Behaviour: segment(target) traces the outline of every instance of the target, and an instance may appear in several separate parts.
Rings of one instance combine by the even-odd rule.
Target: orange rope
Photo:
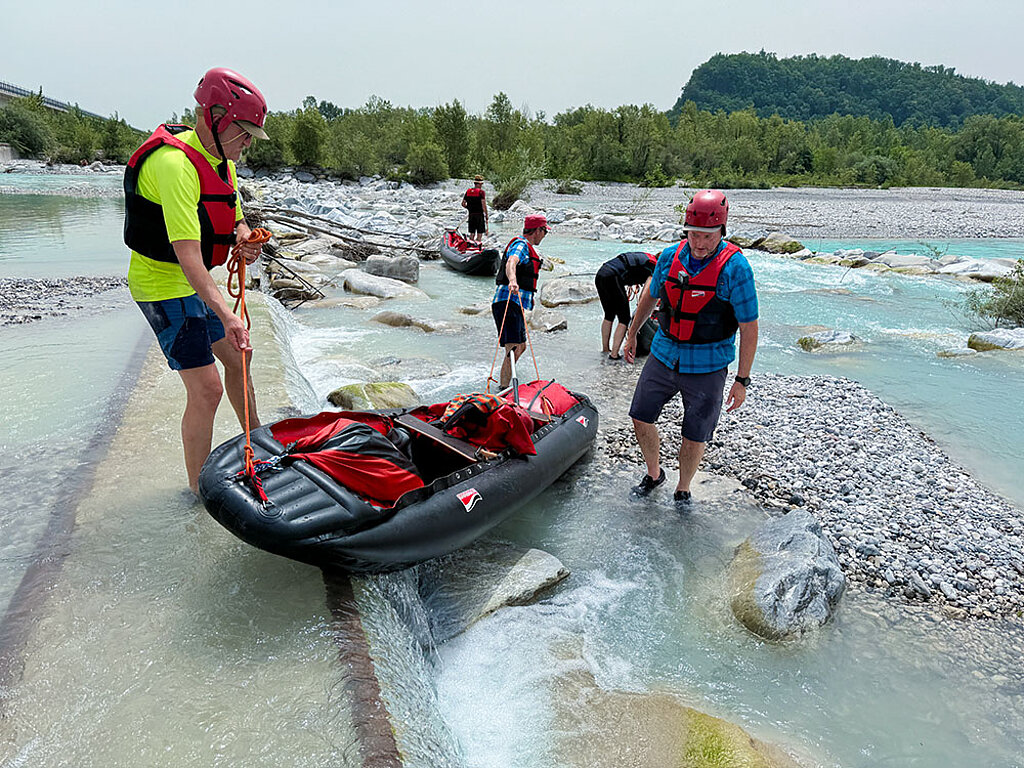
[[[227,265],[229,274],[227,287],[229,295],[236,299],[234,313],[245,320],[247,329],[251,329],[251,320],[248,313],[245,300],[246,260],[241,254],[241,244],[236,244]],[[260,480],[256,473],[254,459],[254,451],[251,445],[249,394],[248,352],[241,350],[242,362],[244,405],[245,435],[244,461],[245,465],[244,473],[263,502],[268,501]],[[270,240],[272,234],[266,229],[258,228],[250,232],[247,243],[264,243]],[[238,282],[233,286],[233,280]]]
[[[491,382],[499,383],[493,377],[498,351],[502,348],[501,339],[513,293],[518,295],[520,290],[516,289],[510,292],[502,319],[501,325],[499,329],[498,340],[492,361],[492,365],[487,379],[486,392],[490,394],[490,388]],[[524,326],[528,344],[535,367],[536,378],[539,380],[539,370],[528,328],[529,325],[525,317],[524,311]],[[519,305],[522,310],[521,302]],[[511,352],[507,354],[515,354]]]

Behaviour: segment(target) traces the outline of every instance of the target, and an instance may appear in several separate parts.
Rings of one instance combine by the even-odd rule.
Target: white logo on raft
[[[691,294],[695,297],[701,297],[705,295],[705,291],[692,291]]]
[[[458,498],[465,508],[467,512],[471,512],[478,502],[482,500],[482,496],[473,488],[457,494]]]
[[[588,419],[584,416],[581,415],[575,420],[584,427],[587,427],[589,423]]]

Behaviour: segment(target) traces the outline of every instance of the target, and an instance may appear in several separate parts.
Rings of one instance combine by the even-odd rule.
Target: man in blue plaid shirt
[[[660,464],[660,437],[655,424],[665,404],[678,393],[683,401],[682,440],[678,457],[679,477],[674,497],[677,508],[686,508],[691,502],[690,485],[720,417],[729,364],[736,358],[735,332],[740,334],[738,371],[726,400],[727,410],[735,410],[744,403],[758,340],[758,305],[752,270],[740,249],[724,240],[729,203],[721,191],[705,190],[696,194],[685,211],[687,239],[663,250],[628,329],[624,351],[626,362],[634,362],[638,331],[658,306],[659,329],[652,344],[651,354],[639,378],[630,410],[636,436],[645,460],[647,473],[631,491],[632,498],[645,498],[667,478]]]
[[[529,215],[525,217],[523,235],[512,239],[506,247],[496,277],[497,286],[492,302],[492,314],[499,333],[499,345],[505,347],[506,351],[500,374],[500,388],[507,387],[511,379],[512,354],[518,360],[525,350],[527,342],[524,310],[532,310],[537,286],[537,278],[543,262],[536,250],[550,228],[544,215]]]

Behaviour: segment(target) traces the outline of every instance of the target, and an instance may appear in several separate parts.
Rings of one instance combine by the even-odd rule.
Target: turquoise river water
[[[174,415],[182,406],[172,373],[150,373],[168,397],[149,407],[170,429],[120,420],[118,404],[129,398],[150,331],[123,289],[91,298],[73,314],[0,330],[0,617],[13,602],[55,514],[77,498],[70,490],[85,476],[92,487],[49,602],[33,608],[38,637],[25,645],[22,680],[0,684],[0,766],[357,765],[321,580],[316,570],[253,550],[234,540],[184,498]],[[565,720],[560,681],[583,664],[605,690],[670,693],[690,705],[738,723],[759,739],[779,745],[809,766],[1024,766],[1024,701],[1020,670],[1023,633],[1018,623],[959,624],[920,612],[908,614],[865,593],[850,594],[832,625],[799,643],[768,645],[736,626],[721,595],[722,570],[759,515],[747,507],[696,510],[684,523],[669,512],[639,515],[623,499],[633,471],[604,465],[598,450],[496,532],[500,539],[553,552],[573,573],[554,595],[538,604],[503,611],[439,646],[423,641],[414,616],[425,611],[402,574],[362,581],[358,591],[382,686],[408,766],[548,766]],[[936,352],[964,344],[970,328],[951,306],[970,286],[955,281],[875,274],[752,254],[760,298],[762,339],[754,371],[845,376],[873,390],[991,488],[1024,507],[1024,387],[1020,387],[1024,356],[1007,353],[943,360]],[[430,356],[452,367],[445,377],[409,381],[426,402],[482,386],[493,357],[491,318],[458,315],[457,307],[489,299],[492,284],[425,262],[420,283],[431,301],[394,300],[388,308],[461,324],[461,331],[431,335],[369,323],[365,310],[305,307],[290,313],[269,302],[287,394],[300,411],[320,411],[331,388],[366,378],[374,357]],[[117,198],[39,195],[53,179],[11,175],[18,194],[0,194],[0,278],[125,274],[127,256],[120,242],[121,204]],[[606,425],[623,421],[637,371],[600,360],[597,308],[566,307],[569,330],[534,339],[541,373],[592,394]],[[569,272],[592,273],[605,259],[634,246],[549,237],[541,251],[564,259]],[[805,355],[794,343],[806,327],[821,325],[850,331],[867,342],[856,354]],[[931,242],[939,250],[978,256],[1024,254],[1024,240]],[[807,245],[923,252],[919,242],[819,241]],[[115,428],[122,459],[97,464],[95,434]],[[150,451],[157,457],[139,467],[131,455]]]

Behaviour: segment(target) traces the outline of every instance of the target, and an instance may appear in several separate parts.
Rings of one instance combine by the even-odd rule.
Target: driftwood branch
[[[348,230],[371,235],[389,235],[390,233],[373,232],[342,224],[329,219],[300,211],[271,207],[266,207],[261,210],[262,219],[276,221],[283,224],[336,238],[347,243],[371,246],[383,249],[390,249],[412,251],[437,256],[436,249],[421,246],[381,243],[342,234],[339,230]],[[311,223],[305,219],[312,220],[319,223]]]

